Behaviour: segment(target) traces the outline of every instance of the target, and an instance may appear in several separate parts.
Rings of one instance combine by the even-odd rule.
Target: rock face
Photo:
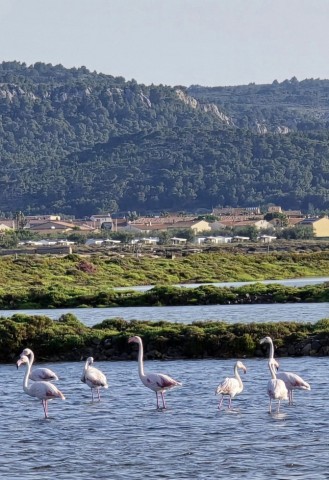
[[[209,103],[202,103],[197,100],[193,97],[188,95],[182,90],[176,88],[176,93],[179,99],[187,105],[189,105],[191,108],[198,109],[207,113],[211,113],[219,119],[226,125],[234,126],[234,123],[232,119],[219,110],[219,108],[215,104]]]

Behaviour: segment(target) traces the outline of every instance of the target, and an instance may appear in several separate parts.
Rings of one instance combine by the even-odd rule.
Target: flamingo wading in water
[[[58,398],[65,400],[65,396],[63,394],[55,385],[50,382],[46,381],[35,381],[30,385],[28,385],[29,375],[30,377],[32,362],[28,357],[23,355],[20,359],[20,365],[25,364],[27,365],[25,375],[23,381],[23,388],[24,392],[30,396],[40,399],[42,403],[44,411],[45,418],[48,418],[48,401],[53,399]],[[19,366],[17,364],[17,369]]]
[[[246,374],[247,369],[241,361],[237,361],[234,368],[234,377],[227,377],[217,388],[215,392],[217,395],[221,394],[221,398],[217,409],[221,409],[223,401],[225,395],[229,396],[229,403],[228,408],[230,409],[232,404],[232,400],[235,396],[243,391],[243,384],[241,378],[239,374],[238,369],[242,369]]]
[[[35,381],[54,381],[58,380],[58,376],[51,370],[48,368],[43,367],[39,367],[32,370],[31,371],[29,376],[30,380]],[[23,362],[21,362],[21,358],[24,356],[28,357],[32,368],[32,366],[34,362],[34,354],[32,350],[28,348],[25,348],[21,354],[20,357],[21,357],[16,364],[18,368]]]
[[[284,381],[288,391],[289,406],[293,404],[293,390],[298,389],[307,390],[311,390],[311,386],[298,375],[294,373],[290,372],[283,371],[281,372],[276,372],[276,378]],[[274,346],[271,337],[268,336],[263,338],[260,342],[261,344],[265,343],[269,343],[270,347],[269,354],[269,360],[274,359],[273,367],[274,369],[279,367],[278,362],[274,358]]]
[[[100,402],[100,388],[108,388],[108,385],[106,377],[100,370],[92,366],[94,359],[93,357],[88,357],[86,361],[81,379],[82,382],[87,384],[91,388],[92,400],[94,400],[93,395],[93,391],[96,390],[98,395],[98,399]]]
[[[170,389],[177,386],[183,385],[169,376],[165,374],[161,373],[144,373],[143,356],[143,346],[142,339],[138,336],[133,336],[128,339],[128,343],[137,343],[139,347],[138,356],[138,368],[139,376],[141,380],[144,385],[152,390],[156,393],[157,409],[160,409],[159,402],[158,393],[161,394],[163,410],[166,406],[164,395],[165,392]]]
[[[277,413],[279,413],[280,405],[281,400],[288,400],[288,391],[284,381],[276,377],[275,371],[277,362],[273,359],[269,359],[268,364],[271,375],[272,378],[268,381],[267,392],[269,396],[270,401],[269,408],[269,413],[273,412],[272,411],[272,400],[278,400]]]

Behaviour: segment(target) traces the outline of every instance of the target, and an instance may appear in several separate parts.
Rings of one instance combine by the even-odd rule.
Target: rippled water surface
[[[120,317],[126,320],[146,320],[155,321],[162,320],[187,324],[197,321],[204,321],[209,320],[218,321],[223,320],[229,323],[270,322],[282,321],[313,322],[329,317],[329,302],[322,303],[284,304],[236,305],[211,305],[189,306],[149,307],[89,308],[61,309],[19,310],[0,310],[0,316],[8,317],[14,314],[20,313],[24,313],[32,315],[44,315],[57,320],[62,314],[69,313],[73,313],[80,321],[89,326],[102,322],[103,320],[115,317]]]
[[[0,365],[0,386],[2,393],[0,411],[2,458],[0,465],[0,479],[45,479],[52,478],[70,480],[99,479],[213,479],[217,478],[242,479],[327,479],[329,470],[328,444],[329,440],[329,411],[327,407],[327,375],[329,358],[297,358],[284,358],[280,361],[282,369],[294,371],[311,383],[312,390],[295,394],[296,405],[290,406],[285,402],[280,413],[269,414],[266,387],[269,376],[266,359],[244,359],[248,374],[243,376],[245,388],[243,393],[233,400],[233,411],[217,409],[218,398],[213,394],[218,383],[233,372],[234,360],[205,360],[197,361],[145,362],[146,371],[162,371],[183,382],[183,386],[167,393],[167,411],[157,411],[155,407],[155,394],[142,385],[137,375],[137,362],[99,362],[95,365],[107,375],[110,386],[108,390],[103,390],[101,402],[91,403],[90,389],[79,381],[84,363],[61,363],[50,365],[59,375],[58,386],[66,396],[66,401],[55,400],[49,404],[50,419],[44,420],[41,403],[22,392],[24,369],[16,370],[14,365]]]

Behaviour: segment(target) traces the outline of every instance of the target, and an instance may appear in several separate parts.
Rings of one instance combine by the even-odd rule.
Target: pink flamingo
[[[93,390],[97,389],[96,390],[98,395],[98,399],[100,402],[100,387],[108,388],[108,385],[106,377],[100,370],[92,366],[94,361],[93,357],[89,357],[86,361],[81,379],[82,382],[87,384],[91,388],[92,400],[93,402]]]
[[[159,404],[158,393],[160,392],[162,400],[163,409],[165,409],[166,405],[164,397],[164,393],[168,390],[174,387],[183,385],[181,383],[175,380],[169,376],[165,374],[161,373],[150,373],[146,374],[144,373],[143,358],[143,346],[142,339],[138,336],[134,336],[129,338],[128,343],[137,343],[139,347],[138,358],[138,366],[139,376],[141,380],[144,385],[152,390],[156,392],[157,408],[158,409],[160,408]]]
[[[288,400],[288,391],[286,386],[283,380],[276,378],[275,367],[276,361],[273,359],[269,359],[268,364],[271,375],[272,378],[268,381],[267,390],[268,395],[270,400],[269,409],[270,414],[272,410],[272,400],[278,400],[277,413],[279,413],[280,405],[281,400]]]
[[[47,381],[34,381],[29,387],[28,381],[31,369],[31,360],[26,356],[21,356],[20,360],[20,364],[26,364],[27,366],[23,382],[23,388],[24,392],[30,396],[40,399],[44,410],[45,418],[48,418],[48,401],[53,399],[58,398],[65,400],[63,393],[53,384]],[[17,368],[20,366],[18,364]]]
[[[241,361],[237,361],[234,368],[234,378],[227,377],[217,388],[215,392],[216,394],[220,394],[222,395],[217,409],[221,409],[223,401],[225,395],[229,396],[229,403],[228,408],[230,409],[232,404],[232,400],[235,396],[243,391],[243,384],[241,378],[239,374],[238,369],[242,369],[246,374],[247,369]]]
[[[276,378],[284,381],[288,391],[289,406],[293,404],[293,390],[298,389],[307,390],[311,390],[311,386],[298,375],[294,373],[290,372],[283,371],[281,372],[276,372]],[[260,342],[261,344],[265,343],[269,343],[270,347],[269,356],[269,360],[272,359],[274,360],[273,365],[274,368],[278,369],[279,364],[274,358],[274,346],[271,337],[268,336],[263,338]]]
[[[35,381],[54,381],[59,380],[57,376],[53,371],[48,368],[43,367],[40,367],[36,368],[31,371],[29,376],[30,380]],[[32,350],[28,348],[24,349],[20,356],[21,357],[26,356],[30,359],[31,368],[34,362],[34,354]],[[20,358],[16,364],[18,368],[22,362]]]

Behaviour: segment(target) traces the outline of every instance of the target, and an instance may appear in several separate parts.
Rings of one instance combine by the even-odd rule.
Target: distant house
[[[14,229],[15,228],[13,220],[0,220],[0,232],[10,231]]]
[[[172,224],[166,224],[167,230],[174,230],[179,229],[183,230],[190,229],[192,230],[194,234],[198,234],[198,233],[206,231],[210,231],[211,229],[210,223],[204,220],[192,220],[188,221],[178,221]]]
[[[298,223],[300,224],[298,225],[304,226],[308,226],[312,227],[314,236],[317,238],[329,238],[329,221],[328,217],[324,217],[320,218],[318,217],[314,217],[312,218],[307,218]]]
[[[239,235],[235,236],[232,239],[233,242],[240,242],[249,241],[250,239],[249,237],[243,236],[237,236]]]
[[[263,219],[256,219],[254,220],[244,220],[240,221],[236,220],[222,220],[221,219],[220,224],[230,228],[237,227],[247,227],[252,226],[256,228],[257,230],[266,229],[272,229],[274,228],[273,224]]]
[[[274,206],[269,206],[268,209],[268,213],[282,213],[282,209],[281,206],[276,206],[272,205]]]
[[[155,245],[159,242],[159,238],[157,237],[145,237],[140,239],[140,242],[146,245]]]
[[[91,238],[86,240],[85,245],[90,246],[100,246],[104,243],[104,239],[93,239]]]
[[[218,244],[229,243],[232,241],[232,237],[216,236],[209,236],[204,238],[204,243],[213,244]]]
[[[141,224],[136,221],[128,223],[123,229],[134,232],[140,232],[138,233],[148,234],[152,232],[157,232],[175,230],[184,230],[191,229],[195,235],[204,231],[210,231],[211,229],[209,222],[202,220],[178,220],[174,222],[169,223],[161,222],[157,222],[153,219],[150,218],[146,223]]]
[[[71,223],[67,222],[47,221],[46,222],[38,223],[30,225],[29,230],[32,231],[40,233],[49,233],[60,232],[64,233],[72,231],[75,225]]]
[[[110,223],[108,222],[112,223],[112,219],[110,214],[108,213],[109,214],[93,215],[90,218],[90,219],[93,223],[94,228],[101,228],[103,223],[105,222]]]
[[[173,237],[169,240],[171,240],[173,245],[181,245],[186,243],[188,241],[185,238]]]
[[[261,243],[270,243],[278,237],[274,236],[266,235],[262,235],[257,238]]]

